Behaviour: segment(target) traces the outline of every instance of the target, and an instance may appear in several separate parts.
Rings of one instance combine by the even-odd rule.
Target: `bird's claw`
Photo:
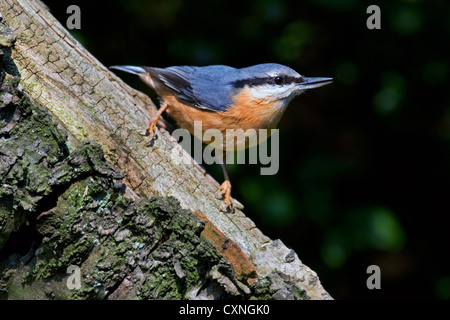
[[[146,146],[150,146],[153,145],[153,141],[155,140],[157,136],[156,131],[157,127],[158,119],[154,119],[152,118],[149,122],[149,123],[148,127],[146,131],[148,138],[149,136],[149,141],[146,145]]]
[[[231,196],[231,183],[227,180],[221,184],[219,191],[219,195],[223,198],[223,201],[225,205],[225,210],[230,212],[234,212],[235,208],[234,200]]]

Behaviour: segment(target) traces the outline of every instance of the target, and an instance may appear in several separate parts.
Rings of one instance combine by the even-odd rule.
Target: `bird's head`
[[[248,87],[252,96],[256,99],[275,102],[276,101],[282,102],[282,105],[285,106],[296,96],[307,90],[323,86],[332,82],[333,78],[317,77],[306,77],[301,75],[294,70],[286,66],[273,63],[261,64],[241,69],[239,69],[239,77],[232,82],[232,86],[237,90],[243,89]]]

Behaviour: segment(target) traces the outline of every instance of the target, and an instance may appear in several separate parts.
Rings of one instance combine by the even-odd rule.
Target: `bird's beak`
[[[333,79],[334,78],[316,77],[303,77],[304,81],[300,83],[298,83],[299,89],[304,90],[306,90],[316,88],[332,83]]]

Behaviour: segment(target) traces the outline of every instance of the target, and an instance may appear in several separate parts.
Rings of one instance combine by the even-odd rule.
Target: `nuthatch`
[[[261,129],[275,129],[290,101],[305,90],[319,87],[331,83],[333,78],[304,77],[292,69],[283,65],[270,63],[238,69],[222,65],[200,67],[190,66],[176,66],[165,68],[126,66],[112,66],[111,69],[116,69],[137,75],[158,94],[161,99],[162,103],[155,117],[151,118],[147,129],[152,140],[155,134],[156,125],[162,113],[166,110],[179,126],[194,134],[194,122],[201,121],[203,131],[210,129],[219,129],[224,136],[222,148],[217,146],[225,151],[232,151],[249,147],[246,143],[237,146],[232,150],[226,150],[226,135],[227,129],[243,130],[254,129],[256,133]],[[231,197],[231,184],[226,170],[225,161],[222,165],[225,180],[220,187],[220,192],[227,207],[233,208],[233,201]],[[208,144],[212,141],[202,141]]]

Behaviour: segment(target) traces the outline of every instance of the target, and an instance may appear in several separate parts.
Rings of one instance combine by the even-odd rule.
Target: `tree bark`
[[[123,83],[84,48],[60,25],[39,0],[1,0],[0,12],[3,16],[0,32],[2,92],[0,96],[0,176],[2,180],[0,196],[0,296],[7,298],[187,298],[191,299],[220,298],[332,299],[320,284],[317,274],[301,262],[296,254],[279,240],[271,241],[239,209],[230,214],[222,211],[222,201],[217,198],[218,183],[182,151],[188,162],[174,163],[170,156],[177,142],[162,128],[153,146],[147,147],[147,138],[143,133],[149,118],[156,110],[148,97]],[[80,266],[83,282],[80,290],[69,290],[62,279],[67,279],[66,268],[70,265]],[[20,236],[30,240],[29,252],[22,253],[15,249]]]

